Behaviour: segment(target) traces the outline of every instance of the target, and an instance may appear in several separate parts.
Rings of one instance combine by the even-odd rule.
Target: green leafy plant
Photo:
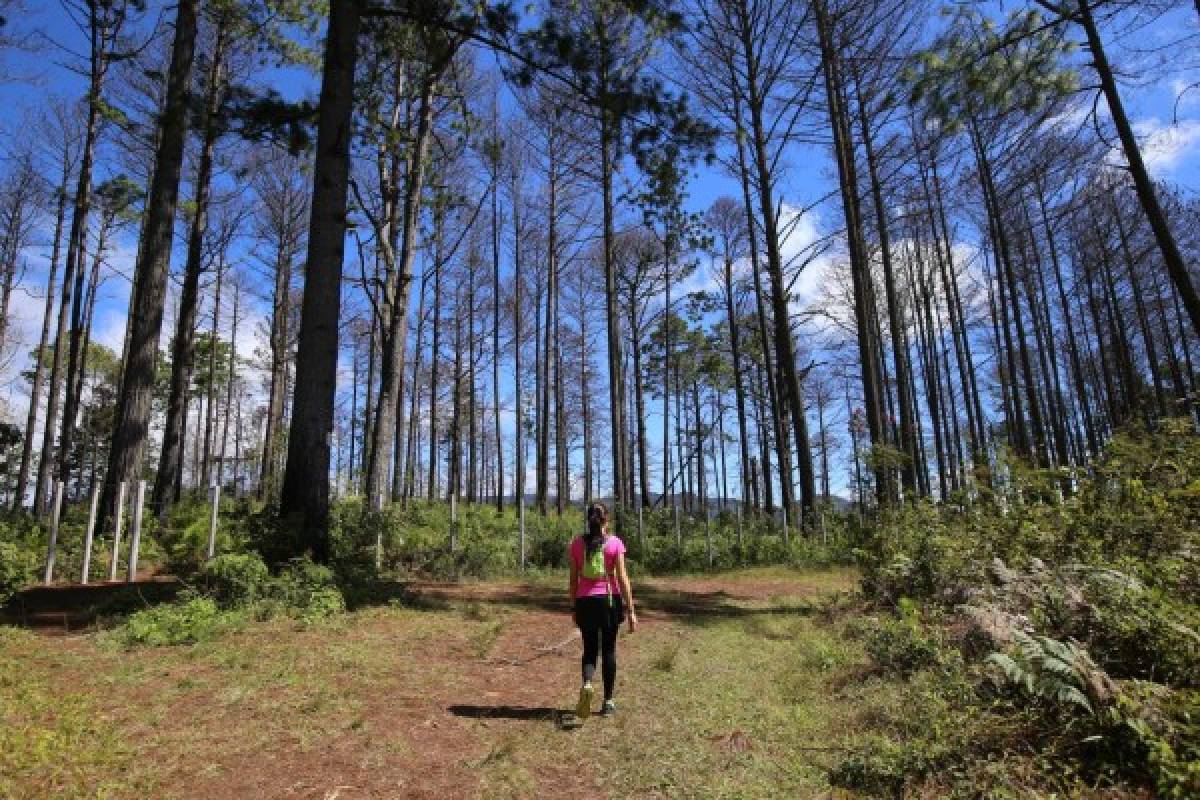
[[[190,644],[210,639],[219,633],[237,626],[240,622],[240,617],[221,610],[213,599],[206,597],[194,597],[184,602],[160,605],[134,613],[115,632],[118,640],[126,646],[144,645],[149,646],[160,646]]]
[[[255,553],[220,555],[209,561],[202,567],[197,577],[200,584],[212,598],[225,607],[232,607],[251,603],[265,596],[269,591],[270,576],[267,566]]]
[[[1091,715],[1097,713],[1092,700],[1105,699],[1097,688],[1097,684],[1107,680],[1084,649],[1071,642],[1063,642],[1045,636],[1031,635],[1018,632],[1014,635],[1016,646],[1013,654],[994,653],[987,658],[987,663],[997,668],[1004,682],[1016,689],[1028,699]]]
[[[941,660],[939,643],[932,631],[926,632],[914,619],[886,620],[867,634],[864,644],[867,654],[883,670],[908,676],[921,669],[938,665]]]

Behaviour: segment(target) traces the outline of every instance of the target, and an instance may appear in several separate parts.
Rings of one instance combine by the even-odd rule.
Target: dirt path
[[[725,720],[692,719],[663,696],[675,680],[687,692],[720,688],[696,642],[707,636],[754,635],[770,646],[762,631],[791,617],[777,613],[850,584],[850,574],[769,571],[718,578],[658,580],[639,586],[642,628],[620,639],[619,715],[578,725],[569,710],[578,681],[578,645],[562,588],[502,583],[416,586],[415,605],[365,610],[305,629],[280,621],[251,624],[244,631],[193,647],[118,651],[93,637],[0,637],[0,701],[14,684],[13,665],[21,662],[25,681],[41,680],[46,691],[80,699],[112,739],[114,775],[97,774],[77,752],[78,768],[47,773],[34,767],[16,787],[21,795],[206,798],[416,798],[760,796],[715,791],[697,794],[641,763],[633,775],[627,759],[684,746],[714,753],[716,769],[733,757],[757,780],[772,771],[770,731],[750,736],[739,729],[721,733]],[[52,709],[26,721],[31,732],[60,723]],[[731,646],[735,658],[749,647],[713,637],[709,649]],[[682,771],[694,753],[680,751]],[[728,723],[752,727],[752,707],[745,721]]]

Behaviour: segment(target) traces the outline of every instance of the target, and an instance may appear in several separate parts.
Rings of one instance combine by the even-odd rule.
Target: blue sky
[[[1197,33],[1197,14],[1187,3],[1150,27],[1113,43],[1112,60],[1128,68],[1123,91],[1128,109],[1146,146],[1147,158],[1154,173],[1193,191],[1200,181],[1200,88],[1192,88],[1198,77],[1184,61],[1150,70],[1146,67],[1158,58],[1150,52],[1157,43],[1177,41],[1184,32]],[[35,110],[49,96],[80,97],[84,80],[65,66],[74,60],[68,51],[82,51],[81,35],[68,24],[57,0],[27,0],[27,13],[13,16],[15,32],[43,31],[33,52],[11,51],[0,56],[0,141],[0,154],[7,154],[30,135],[23,114]],[[40,322],[51,220],[25,255],[26,268],[12,299],[10,344],[0,356],[0,400],[6,416],[23,420],[28,388],[18,373],[28,365],[27,353],[35,344]],[[101,289],[94,335],[97,340],[117,350],[123,338],[128,297],[128,275],[136,247],[135,230],[122,234],[110,255],[108,275]],[[806,207],[830,191],[833,165],[824,147],[797,146],[789,155],[780,194],[785,210]],[[708,207],[721,193],[740,197],[738,185],[717,165],[697,168],[687,192],[689,205],[697,211]],[[839,225],[841,206],[827,202],[799,222],[787,250],[797,251],[827,228]],[[262,70],[257,77],[290,98],[315,94],[315,77],[304,70]],[[265,317],[262,305],[252,309],[238,339],[238,350],[248,356],[262,344],[260,326]],[[813,263],[798,284],[798,305],[818,295],[827,258]],[[1081,104],[1079,113],[1064,118],[1062,124],[1078,124],[1091,106],[1090,99]],[[703,288],[710,270],[702,266],[689,288]],[[150,2],[148,22],[165,13],[159,3]],[[111,167],[102,152],[97,177],[102,179]],[[845,486],[844,468],[838,468],[834,486]],[[172,325],[169,307],[163,335],[165,342]],[[182,225],[176,225],[177,241],[182,235]],[[181,251],[173,261],[173,268],[182,260]],[[189,196],[185,185],[180,198]]]

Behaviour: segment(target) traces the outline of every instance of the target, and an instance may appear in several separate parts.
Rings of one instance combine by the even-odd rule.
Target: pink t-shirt
[[[588,579],[581,574],[585,552],[584,538],[580,536],[573,539],[569,547],[569,556],[576,569],[580,571],[575,597],[606,596],[609,592],[606,579]],[[620,589],[615,574],[617,558],[627,551],[621,539],[614,535],[608,535],[602,544],[605,570],[610,576],[612,594],[620,594]]]

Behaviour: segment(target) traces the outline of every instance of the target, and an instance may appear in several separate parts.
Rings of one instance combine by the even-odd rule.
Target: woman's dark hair
[[[588,531],[584,538],[587,553],[590,554],[601,545],[604,533],[603,529],[608,520],[608,513],[606,508],[601,502],[594,502],[588,507],[587,514]]]

